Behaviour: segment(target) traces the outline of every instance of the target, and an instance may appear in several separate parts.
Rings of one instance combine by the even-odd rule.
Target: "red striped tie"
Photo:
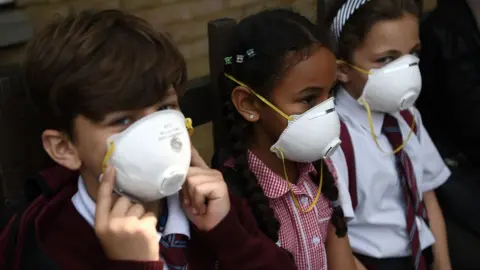
[[[171,234],[162,236],[160,243],[161,245],[161,255],[169,270],[187,270],[187,260],[185,252],[187,247],[188,238],[186,235],[178,234]]]
[[[181,234],[167,234],[161,236],[160,243],[160,253],[166,265],[168,270],[185,270],[188,268],[186,255],[186,251],[189,238],[188,236]],[[158,226],[158,230],[163,233],[167,222],[169,212],[168,206],[169,205],[165,204],[164,209],[162,215],[159,219]]]
[[[406,213],[407,229],[411,246],[413,263],[414,270],[427,270],[427,264],[425,258],[422,253],[417,225],[414,217],[419,216],[423,218],[427,221],[427,213],[424,205],[419,196],[416,179],[410,158],[403,149],[398,152],[395,155],[396,164],[400,179],[402,180],[403,190],[406,206]],[[403,138],[397,120],[393,117],[385,113],[382,131],[387,137],[393,149],[396,149],[403,144]]]

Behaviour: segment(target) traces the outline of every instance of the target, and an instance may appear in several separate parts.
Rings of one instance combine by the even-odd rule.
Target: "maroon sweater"
[[[8,258],[13,269],[67,269],[71,270],[98,269],[106,270],[110,269],[121,270],[163,270],[163,263],[157,262],[114,261],[106,257],[92,228],[79,214],[71,202],[71,198],[77,191],[78,174],[69,171],[63,168],[57,167],[44,171],[41,175],[54,195],[49,197],[42,195],[35,199],[16,223],[12,221],[6,229],[0,234],[0,269],[7,269],[6,264]],[[221,223],[209,232],[199,232],[192,229],[187,255],[190,270],[225,269],[232,270],[243,269],[297,269],[288,254],[269,239],[260,231],[246,203],[231,195],[231,210]],[[17,235],[16,243],[11,242],[13,235]]]

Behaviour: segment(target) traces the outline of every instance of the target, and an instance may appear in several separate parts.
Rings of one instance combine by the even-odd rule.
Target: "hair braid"
[[[256,177],[249,169],[248,156],[248,149],[245,141],[244,140],[249,124],[238,114],[231,102],[226,102],[224,109],[226,113],[228,122],[227,124],[230,128],[231,154],[235,160],[235,168],[234,168],[242,179],[241,191],[247,200],[261,230],[271,239],[276,243],[278,240],[278,232],[281,225],[275,217],[272,209],[269,205],[268,199],[264,194],[262,187],[260,186]]]
[[[336,233],[338,237],[344,237],[347,232],[347,226],[344,218],[344,214],[343,210],[338,202],[339,198],[339,192],[333,176],[325,162],[318,161],[314,164],[317,171],[317,173],[313,179],[312,177],[312,181],[318,184],[318,172],[323,169],[323,187],[318,187],[323,189],[322,193],[331,201],[333,210],[332,218],[331,220],[336,229]]]

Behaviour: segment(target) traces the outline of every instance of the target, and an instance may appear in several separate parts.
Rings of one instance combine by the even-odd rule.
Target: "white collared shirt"
[[[182,234],[190,238],[190,233],[189,222],[182,209],[180,203],[178,193],[167,197],[168,216],[163,233],[164,235],[173,234]],[[88,194],[82,177],[79,177],[77,193],[72,198],[72,203],[81,216],[93,227],[94,225],[96,205],[95,203]],[[158,232],[157,231],[159,242],[162,236],[162,232]],[[167,269],[165,264],[164,269]]]
[[[353,207],[344,207],[345,216],[350,218],[348,232],[352,249],[357,253],[377,258],[403,257],[411,255],[411,251],[407,233],[405,204],[401,181],[398,176],[395,166],[395,156],[391,154],[393,150],[386,136],[381,132],[384,118],[384,113],[372,112],[373,125],[377,140],[383,150],[388,153],[383,153],[377,146],[372,137],[366,110],[352,97],[343,88],[336,95],[336,109],[340,117],[347,127],[353,144],[356,168],[356,180],[358,205],[354,213]],[[418,129],[418,135],[413,135],[404,148],[412,162],[421,199],[424,192],[432,190],[443,184],[450,177],[450,172],[444,163],[430,137],[423,126],[419,112],[412,108]],[[333,155],[331,159],[337,171],[339,182],[348,187],[348,170],[343,149],[339,149]],[[426,224],[421,218],[417,216],[416,221],[419,231],[422,250],[435,242],[433,234]],[[411,128],[399,113],[392,114],[398,121],[404,140],[408,137]]]

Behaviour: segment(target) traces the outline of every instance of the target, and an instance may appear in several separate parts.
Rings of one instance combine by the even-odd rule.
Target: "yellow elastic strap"
[[[322,161],[320,171],[320,180],[316,196],[314,200],[310,206],[305,210],[302,209],[299,203],[297,198],[292,189],[290,181],[289,181],[286,169],[285,162],[285,158],[283,153],[280,149],[276,148],[275,150],[279,151],[282,157],[282,161],[284,172],[285,178],[287,182],[288,187],[295,205],[298,210],[302,212],[307,213],[311,211],[315,206],[317,204],[320,197],[323,183],[323,159]]]
[[[342,60],[337,60],[337,64],[343,63],[346,64],[356,70],[360,72],[368,75],[372,74],[373,73],[369,71],[358,67],[348,63]]]
[[[276,107],[276,106],[271,103],[263,97],[257,93],[252,89],[245,84],[239,81],[232,76],[226,73],[224,73],[225,76],[231,80],[239,85],[244,87],[250,90],[252,93],[253,94],[263,102],[274,110],[288,120],[292,121],[294,120],[293,117],[287,115]]]
[[[185,125],[189,134],[190,137],[193,136],[194,132],[193,122],[191,118],[186,118],[185,121]]]
[[[113,141],[112,140],[109,144],[108,150],[103,160],[102,165],[102,174],[105,171],[108,165],[108,161],[109,161],[112,155],[115,150],[115,145]]]
[[[384,153],[391,154],[395,154],[403,149],[404,147],[411,138],[414,132],[416,121],[414,116],[413,119],[410,129],[411,128],[406,140],[397,148],[392,152],[387,152],[382,149],[377,139],[377,137],[374,131],[374,127],[372,118],[371,114],[371,110],[369,105],[366,101],[362,100],[361,99],[361,103],[365,106],[367,112],[368,118],[371,134],[378,148]]]

